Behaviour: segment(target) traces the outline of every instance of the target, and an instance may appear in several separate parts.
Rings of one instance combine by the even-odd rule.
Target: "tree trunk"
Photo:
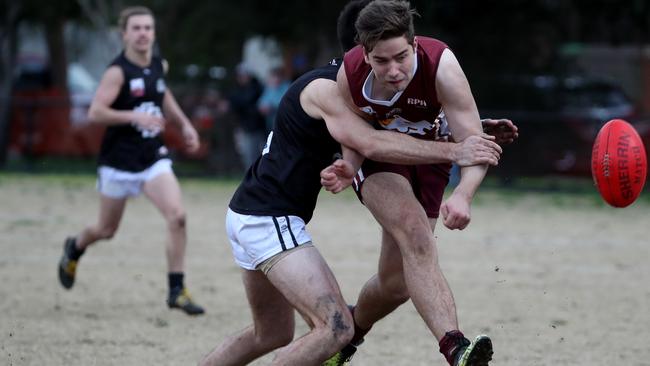
[[[62,18],[57,18],[46,22],[45,24],[46,30],[46,37],[50,59],[53,86],[57,89],[67,93],[67,61],[64,34],[64,26],[65,20]]]
[[[0,20],[0,168],[6,164],[9,139],[11,111],[11,98],[13,78],[14,59],[16,47],[16,37],[17,21],[21,6],[20,2],[8,0],[4,5],[6,11]]]

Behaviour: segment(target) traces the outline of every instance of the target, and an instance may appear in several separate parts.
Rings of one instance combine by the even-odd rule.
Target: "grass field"
[[[237,182],[181,178],[188,217],[189,236],[187,282],[196,299],[207,308],[207,315],[193,319],[165,307],[166,283],[164,248],[165,233],[163,220],[144,198],[130,201],[122,224],[114,240],[91,247],[80,264],[77,283],[71,292],[61,289],[56,278],[56,267],[65,235],[74,234],[97,217],[97,198],[92,175],[12,174],[0,173],[0,315],[0,365],[193,365],[224,337],[248,324],[250,320],[238,270],[233,261],[223,225],[226,206]],[[456,299],[461,327],[469,336],[488,332],[495,344],[494,366],[529,365],[650,365],[650,284],[650,198],[647,190],[638,202],[625,209],[613,209],[602,203],[588,180],[539,181],[534,179],[504,189],[490,182],[476,196],[471,226],[461,232],[451,232],[440,225],[437,230],[441,262]],[[353,303],[362,284],[375,272],[380,231],[370,215],[349,191],[337,196],[322,193],[314,218],[308,226],[316,244],[333,268],[347,300]],[[445,365],[436,343],[409,302],[374,327],[355,359],[356,366]],[[297,335],[307,330],[301,321]],[[267,364],[268,357],[253,364]]]

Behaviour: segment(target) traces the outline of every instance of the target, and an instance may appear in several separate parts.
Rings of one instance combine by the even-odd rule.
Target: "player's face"
[[[402,36],[380,41],[375,46],[372,51],[368,53],[364,51],[365,61],[372,67],[376,80],[381,88],[394,93],[405,89],[413,77],[414,49],[412,45],[408,43],[407,39]]]
[[[126,28],[123,32],[123,39],[126,47],[138,52],[147,52],[151,50],[155,37],[154,18],[149,15],[134,15],[129,17],[127,23]]]

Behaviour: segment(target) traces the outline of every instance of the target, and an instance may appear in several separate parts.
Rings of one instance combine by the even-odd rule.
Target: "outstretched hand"
[[[484,133],[495,137],[495,142],[501,145],[512,143],[518,136],[518,128],[511,120],[507,119],[489,119],[482,119],[481,121]]]
[[[326,190],[335,194],[342,191],[352,184],[353,178],[355,177],[356,173],[352,164],[344,159],[338,159],[329,166],[323,169],[320,174],[321,180],[321,184]]]

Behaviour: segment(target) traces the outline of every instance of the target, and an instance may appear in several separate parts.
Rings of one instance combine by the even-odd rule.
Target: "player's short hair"
[[[337,23],[337,36],[339,43],[339,45],[344,53],[355,47],[357,44],[357,32],[355,27],[355,23],[361,10],[373,0],[352,0],[345,6],[339,15]]]
[[[120,13],[118,21],[118,25],[121,31],[125,31],[127,26],[128,21],[130,17],[140,15],[149,15],[153,18],[154,16],[152,11],[148,8],[144,6],[131,6],[123,9]]]
[[[414,43],[414,32],[413,17],[418,14],[415,10],[411,9],[409,1],[393,0],[375,0],[362,9],[355,23],[355,27],[357,32],[358,41],[364,48],[367,52],[371,52],[379,41],[397,37],[405,36],[410,45]]]

